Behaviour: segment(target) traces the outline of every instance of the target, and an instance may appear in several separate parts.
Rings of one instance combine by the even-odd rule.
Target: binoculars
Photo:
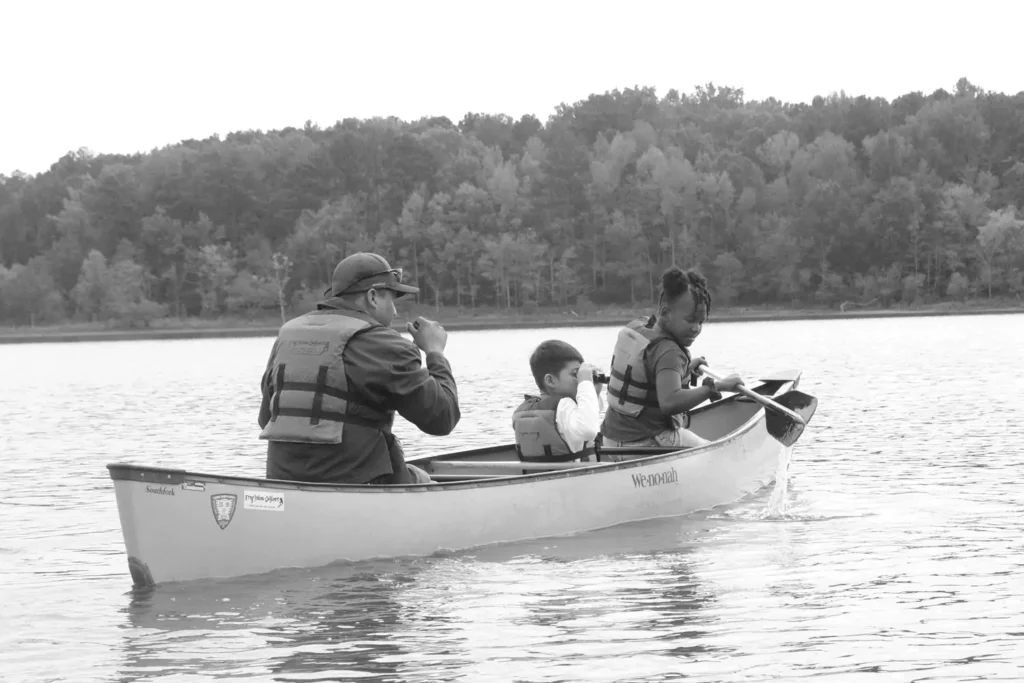
[[[608,384],[610,379],[608,375],[600,372],[595,372],[593,376],[593,384]]]

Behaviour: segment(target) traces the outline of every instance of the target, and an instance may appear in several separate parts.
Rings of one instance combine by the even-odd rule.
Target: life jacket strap
[[[362,418],[333,411],[325,411],[322,406],[325,395],[357,405],[379,414],[379,412],[366,404],[350,392],[327,386],[329,367],[325,365],[319,367],[316,383],[285,380],[286,363],[275,367],[273,384],[274,388],[270,406],[271,422],[276,421],[278,417],[289,417],[308,418],[311,425],[317,425],[322,420],[351,424],[379,430],[387,430],[390,426],[390,420],[385,416],[375,419]],[[280,398],[282,391],[301,391],[313,393],[312,408],[280,408]]]
[[[620,373],[612,369],[612,377],[622,382],[621,388],[609,384],[608,391],[609,396],[617,400],[619,405],[624,405],[627,401],[635,405],[640,405],[647,408],[659,408],[660,405],[656,397],[656,386],[646,382],[637,382],[632,379],[633,365],[627,365],[625,373]],[[642,398],[629,395],[629,391],[631,387],[641,390],[643,394]]]
[[[646,382],[639,382],[634,380],[632,376],[633,365],[628,365],[625,373],[621,373],[613,368],[611,372],[611,376],[623,382],[623,391],[627,391],[630,386],[645,391],[656,391],[656,385]]]
[[[354,416],[331,411],[320,411],[316,416],[317,422],[313,422],[314,417],[314,413],[310,410],[299,408],[280,408],[275,417],[286,417],[309,418],[312,424],[317,424],[320,420],[337,422],[362,426],[372,429],[384,431],[389,427],[389,423],[385,421],[368,420]]]

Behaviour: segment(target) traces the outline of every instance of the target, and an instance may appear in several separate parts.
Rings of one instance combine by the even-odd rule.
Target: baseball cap
[[[392,268],[382,256],[372,253],[358,252],[343,259],[335,268],[332,279],[332,286],[325,291],[325,296],[336,296],[367,291],[371,289],[388,289],[394,291],[398,297],[411,293],[419,293],[419,288],[402,283],[403,270]]]

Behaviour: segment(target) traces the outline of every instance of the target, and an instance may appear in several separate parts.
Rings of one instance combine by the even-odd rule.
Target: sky
[[[1013,93],[1024,90],[1019,28],[1024,20],[1024,3],[1017,0],[943,3],[906,0],[843,2],[732,1],[578,2],[574,0],[456,1],[319,1],[152,0],[114,1],[0,0],[0,50],[5,64],[0,112],[0,174],[43,172],[66,152],[85,147],[96,153],[132,153],[238,130],[301,127],[307,119],[326,127],[343,118],[447,116],[457,123],[467,111],[536,116],[545,122],[557,105],[618,88],[652,86],[661,96],[673,88],[686,93],[707,82],[743,88],[748,100],[770,97],[795,103],[833,92],[893,98],[910,91],[952,90],[960,76],[985,89]]]

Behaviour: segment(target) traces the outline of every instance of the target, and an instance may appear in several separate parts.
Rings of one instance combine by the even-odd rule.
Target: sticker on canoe
[[[230,524],[236,509],[237,501],[237,496],[234,494],[216,494],[211,496],[211,506],[214,518],[219,527],[223,530]]]
[[[283,494],[279,493],[260,491],[244,490],[244,508],[251,510],[283,511],[285,502]]]
[[[635,488],[645,488],[655,486],[678,483],[678,476],[675,467],[671,469],[651,474],[633,474],[632,478]]]
[[[182,490],[189,491],[205,491],[205,483],[201,482],[185,480],[181,485]]]

